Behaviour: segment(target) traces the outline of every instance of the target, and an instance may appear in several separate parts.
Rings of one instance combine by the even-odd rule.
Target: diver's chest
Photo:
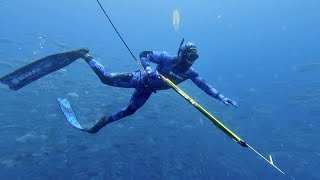
[[[174,79],[178,81],[183,81],[187,79],[188,77],[186,73],[175,73],[174,71],[170,71],[168,74],[170,79]]]
[[[188,78],[188,76],[186,72],[180,73],[175,72],[174,69],[176,65],[177,64],[173,64],[166,66],[162,66],[158,68],[161,71],[158,71],[164,75],[169,76],[170,79],[174,79],[177,80],[182,81]]]

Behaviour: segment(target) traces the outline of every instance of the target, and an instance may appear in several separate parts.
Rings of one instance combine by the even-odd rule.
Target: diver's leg
[[[8,85],[10,89],[15,90],[17,90],[51,73],[67,66],[76,60],[80,58],[83,58],[85,54],[86,54],[90,51],[86,48],[85,48],[77,50],[71,51],[55,54],[48,56],[44,57],[33,62],[1,78],[0,77],[0,82]]]
[[[62,59],[67,58],[71,59],[73,61],[78,60],[76,59],[83,58],[89,51],[89,49],[87,48],[81,48],[76,50],[64,52],[56,54],[54,54],[46,57],[49,58]]]
[[[135,89],[135,90],[131,98],[130,102],[128,106],[122,109],[113,115],[108,117],[105,116],[101,119],[94,125],[91,127],[84,130],[90,133],[95,133],[105,126],[110,123],[121,119],[127,116],[129,116],[135,113],[139,108],[143,106],[152,93],[152,91],[148,89]]]
[[[112,86],[118,87],[131,88],[137,88],[141,85],[142,81],[142,76],[140,71],[136,71],[132,73],[110,73],[106,71],[104,67],[91,56],[87,53],[83,58],[89,65],[93,70],[97,76],[98,76],[102,83]]]

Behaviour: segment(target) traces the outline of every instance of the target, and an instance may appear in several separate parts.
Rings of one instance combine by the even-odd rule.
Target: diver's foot
[[[95,125],[90,128],[87,128],[83,130],[85,131],[92,134],[96,133],[105,126],[109,123],[110,119],[110,118],[105,116],[101,118]]]
[[[89,53],[89,49],[87,48],[81,48],[77,50],[76,50],[80,55],[84,55],[88,53]]]
[[[76,55],[80,56],[78,57],[81,58],[88,62],[89,61],[93,59],[94,58],[87,53],[89,53],[89,49],[87,48],[83,48],[73,51],[78,54]]]
[[[88,53],[89,53],[89,49],[87,48],[80,48],[82,49],[75,50],[70,52],[72,55],[74,59],[76,59],[83,58],[83,60]]]
[[[80,57],[83,59],[87,62],[93,59],[92,55],[91,57],[87,52],[83,57]]]

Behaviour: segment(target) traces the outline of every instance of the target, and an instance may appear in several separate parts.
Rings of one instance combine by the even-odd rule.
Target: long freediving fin
[[[64,116],[71,126],[79,130],[83,130],[84,132],[84,129],[78,121],[76,116],[71,106],[70,102],[66,99],[57,98],[57,100],[59,104],[60,108],[64,115]]]
[[[11,90],[17,90],[35,81],[40,78],[45,76],[70,64],[74,61],[82,56],[83,54],[88,53],[89,49],[83,48],[85,49],[80,49],[78,50],[61,53],[48,56],[35,61],[9,74],[1,78],[0,77],[0,82],[4,84],[7,84]]]

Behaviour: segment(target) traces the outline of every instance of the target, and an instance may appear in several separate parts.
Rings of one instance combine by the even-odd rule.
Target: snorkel
[[[181,48],[184,42],[184,38],[183,38],[178,49],[178,51],[177,56],[179,60],[180,58],[180,56]]]

